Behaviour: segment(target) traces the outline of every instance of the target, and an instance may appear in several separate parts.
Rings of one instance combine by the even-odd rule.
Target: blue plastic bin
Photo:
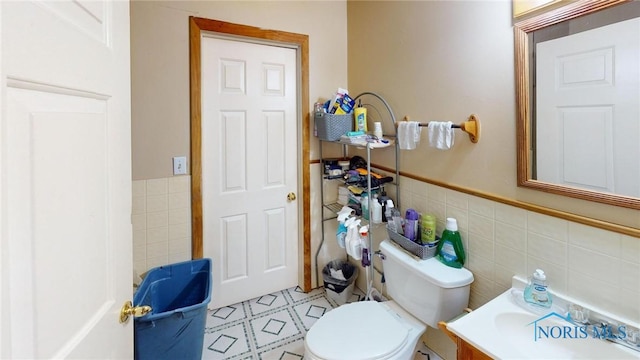
[[[211,259],[199,259],[157,267],[148,272],[134,296],[134,306],[148,305],[152,307],[152,311],[143,317],[135,318],[134,323],[134,351],[135,359],[201,359],[203,349],[204,331],[206,321],[207,305],[210,301],[211,287]]]

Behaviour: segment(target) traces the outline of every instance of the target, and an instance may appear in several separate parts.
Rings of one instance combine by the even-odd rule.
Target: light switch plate
[[[173,157],[173,174],[176,175],[182,175],[187,173],[187,161],[185,156],[180,156],[182,157]]]

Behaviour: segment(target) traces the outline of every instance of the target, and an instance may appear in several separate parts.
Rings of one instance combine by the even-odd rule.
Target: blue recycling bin
[[[137,360],[152,359],[201,359],[203,349],[204,333],[207,309],[211,293],[211,259],[198,259],[157,267],[148,272],[134,296],[133,300],[134,306],[148,305],[152,308],[151,312],[134,320],[134,355]]]

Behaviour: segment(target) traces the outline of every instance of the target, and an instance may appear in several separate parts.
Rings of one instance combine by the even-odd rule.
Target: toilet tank
[[[465,268],[458,269],[446,266],[434,258],[423,260],[408,253],[390,240],[384,240],[380,245],[380,250],[384,255],[383,270],[386,283],[387,293],[396,303],[417,318],[433,328],[437,328],[437,322],[442,320],[447,321],[462,313],[468,305],[470,290],[470,284],[474,281],[473,274]]]

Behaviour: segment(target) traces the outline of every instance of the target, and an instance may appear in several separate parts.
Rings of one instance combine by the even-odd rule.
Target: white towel
[[[420,123],[413,121],[400,121],[398,125],[398,134],[397,132],[399,148],[405,150],[411,150],[415,149],[420,140],[421,130]]]
[[[454,130],[452,127],[453,123],[451,121],[445,122],[430,121],[428,125],[428,137],[430,146],[442,150],[447,150],[451,148],[454,144]]]

